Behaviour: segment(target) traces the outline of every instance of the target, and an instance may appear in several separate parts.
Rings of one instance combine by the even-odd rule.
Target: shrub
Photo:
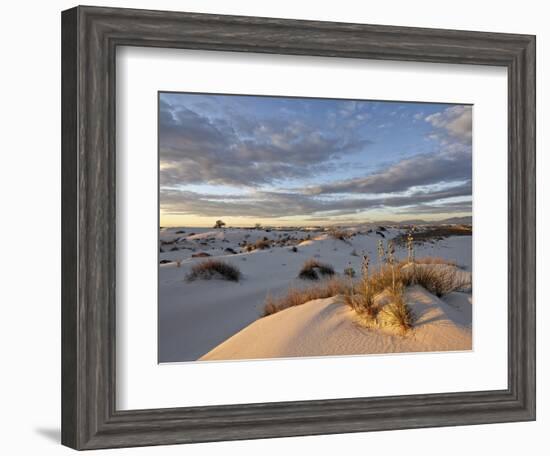
[[[392,275],[392,269],[388,266],[383,265],[373,272],[369,279],[369,286],[372,290],[375,295],[387,289],[394,289],[394,283],[397,288],[402,281],[401,270],[399,267],[395,267]]]
[[[192,254],[192,258],[197,258],[210,257],[211,255],[209,253],[205,252],[198,252],[200,253],[196,253]]]
[[[403,334],[413,328],[414,316],[409,306],[405,302],[403,294],[403,289],[400,288],[392,293],[392,301],[381,309],[378,315],[378,320],[381,326],[398,328]]]
[[[351,237],[349,232],[344,230],[335,228],[331,228],[329,231],[329,235],[334,239],[345,241],[350,237]]]
[[[452,292],[471,286],[471,281],[464,278],[462,272],[454,267],[436,264],[422,264],[402,270],[401,279],[404,286],[408,286],[414,284],[420,285],[430,292],[438,297],[441,297]]]
[[[348,285],[341,279],[337,278],[330,278],[314,286],[305,288],[300,288],[292,287],[282,296],[275,298],[270,295],[267,295],[262,316],[267,316],[288,308],[300,305],[312,300],[328,298],[339,294],[346,293],[348,289]]]
[[[421,258],[415,259],[415,263],[420,264],[440,264],[453,266],[457,266],[457,264],[455,261],[449,260],[439,257],[423,257]]]
[[[376,324],[376,318],[381,308],[376,303],[374,299],[375,295],[370,288],[365,288],[361,287],[361,290],[356,290],[355,287],[348,287],[348,293],[344,295],[344,303],[346,304],[354,310],[367,326],[371,326]]]
[[[266,238],[265,238],[260,240],[260,239],[255,242],[254,247],[255,249],[259,249],[261,250],[266,249],[271,247],[271,242]]]
[[[451,236],[472,236],[472,225],[442,225],[440,226],[430,226],[418,231],[415,231],[414,236],[414,244],[421,244],[428,242],[438,241]],[[395,237],[394,240],[398,246],[405,246],[409,235],[404,233]]]
[[[349,267],[344,269],[344,274],[349,277],[351,278],[355,277],[355,270],[351,267]]]
[[[319,275],[324,276],[330,276],[334,275],[334,270],[332,266],[328,264],[320,262],[314,259],[311,259],[306,261],[302,267],[298,276],[300,279],[313,280],[319,280]]]
[[[241,273],[237,267],[223,261],[211,259],[213,260],[207,260],[196,264],[191,268],[191,272],[187,275],[186,280],[191,281],[198,279],[203,279],[208,280],[217,277],[221,278],[225,280],[238,282],[241,277]]]

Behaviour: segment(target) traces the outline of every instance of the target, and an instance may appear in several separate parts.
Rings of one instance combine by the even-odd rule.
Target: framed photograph
[[[62,443],[76,450],[535,420],[535,36],[523,35],[76,6],[62,14]]]

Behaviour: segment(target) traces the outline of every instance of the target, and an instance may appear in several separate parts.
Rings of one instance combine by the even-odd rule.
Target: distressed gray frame
[[[92,7],[78,7],[62,12],[62,443],[76,449],[89,449],[352,432],[535,420],[535,36],[323,22]],[[509,258],[508,269],[508,388],[504,390],[399,396],[122,411],[115,410],[115,397],[115,49],[121,45],[303,55],[504,66],[508,69],[509,104],[508,189]]]

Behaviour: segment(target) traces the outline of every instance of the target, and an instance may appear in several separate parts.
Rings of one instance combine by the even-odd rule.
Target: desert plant
[[[381,326],[392,327],[399,329],[403,334],[413,328],[414,316],[412,311],[405,301],[402,287],[400,287],[393,292],[392,293],[392,301],[381,309],[378,315],[378,320]]]
[[[371,279],[369,275],[369,267],[370,261],[368,255],[363,255],[362,265],[361,269],[362,273],[357,294],[353,285],[350,288],[349,292],[344,297],[344,302],[352,308],[363,320],[363,322],[369,325],[376,323],[376,317],[379,311],[379,307],[376,305],[374,297],[375,297],[374,289],[371,285]]]
[[[347,276],[351,278],[355,277],[355,271],[352,267],[348,267],[344,269],[344,274]]]
[[[254,247],[261,250],[271,247],[271,242],[266,238],[262,239],[259,239],[255,242]]]
[[[382,239],[381,241],[380,239],[378,242],[377,248],[378,258],[378,263],[380,267],[382,266],[385,261],[385,252]]]
[[[395,268],[395,247],[393,241],[389,240],[387,244],[386,260],[389,265],[391,269],[392,277],[392,291],[394,292],[396,291]]]
[[[347,231],[341,229],[335,228],[331,228],[329,231],[329,235],[334,239],[345,241],[350,237],[350,233]]]
[[[448,260],[440,257],[435,257],[427,256],[429,257],[415,258],[415,263],[418,264],[437,264],[453,266],[457,266],[456,262],[452,260]]]
[[[409,232],[408,235],[407,239],[407,243],[408,259],[407,257],[408,264],[412,265],[412,283],[415,283],[415,276],[416,268],[415,261],[414,244],[414,240],[411,232]]]
[[[319,280],[319,275],[324,276],[330,276],[334,275],[334,269],[331,265],[324,263],[318,261],[314,259],[308,259],[303,265],[300,271],[298,276],[300,279],[315,280]]]
[[[292,287],[283,295],[279,297],[273,297],[269,293],[266,299],[262,316],[267,316],[288,308],[304,304],[309,301],[317,299],[322,299],[331,297],[348,292],[348,286],[341,278],[334,278],[327,279],[314,286],[303,288]]]
[[[471,286],[471,281],[466,278],[461,272],[454,267],[450,266],[434,264],[425,264],[415,268],[414,274],[408,269],[403,270],[401,280],[404,286],[408,286],[414,284],[420,285],[430,292],[438,297],[441,297],[454,291],[460,290]]]
[[[414,240],[412,235],[409,231],[407,238],[408,263],[414,263],[415,260],[414,255]]]
[[[432,242],[444,239],[450,236],[472,236],[472,225],[446,225],[444,226],[434,226],[426,227],[421,230],[415,230],[414,241],[417,244],[421,244],[427,242]],[[394,241],[397,245],[402,246],[406,245],[408,235],[404,233],[395,237]]]
[[[369,285],[371,292],[375,295],[382,292],[387,289],[391,290],[395,287],[398,287],[402,280],[402,271],[400,267],[395,267],[392,274],[392,269],[383,265],[377,269],[372,272],[369,277]]]
[[[344,297],[344,303],[351,307],[367,326],[377,325],[377,316],[381,308],[376,304],[374,297],[375,297],[370,291],[368,294],[360,293],[356,293],[355,290],[350,290]]]
[[[369,265],[370,261],[368,255],[363,255],[361,267],[362,277],[362,284],[364,291],[365,295],[367,295],[369,291]]]
[[[215,223],[214,228],[217,229],[223,228],[226,224],[226,223],[221,220],[217,220]]]
[[[191,281],[198,279],[203,279],[208,280],[217,277],[221,278],[225,280],[238,282],[242,275],[239,269],[231,264],[218,260],[213,259],[211,260],[207,260],[196,264],[191,268],[191,272],[187,275],[186,280]]]
[[[200,252],[198,253],[194,253],[192,254],[192,258],[201,258],[210,257],[211,255],[209,253],[205,252]]]

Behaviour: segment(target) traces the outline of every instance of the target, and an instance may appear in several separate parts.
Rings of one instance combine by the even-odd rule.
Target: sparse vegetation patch
[[[319,261],[315,259],[311,259],[306,261],[302,267],[298,276],[300,279],[311,280],[319,280],[320,276],[330,276],[334,275],[334,268],[330,265]]]
[[[428,242],[432,242],[439,241],[451,236],[472,236],[472,225],[449,225],[447,226],[439,226],[427,227],[421,230],[415,230],[413,236],[415,244],[422,244]],[[404,233],[394,238],[396,244],[402,247],[406,246],[408,241],[409,233]]]
[[[189,281],[193,281],[197,279],[203,279],[208,280],[214,278],[220,278],[225,280],[238,282],[241,278],[242,275],[239,269],[231,264],[218,260],[211,259],[213,260],[207,260],[196,264],[191,268],[191,272],[187,275],[186,279]]]
[[[381,327],[390,327],[398,329],[401,333],[405,333],[413,328],[414,316],[410,308],[406,303],[403,294],[403,289],[401,288],[395,292],[391,292],[392,299],[390,303],[382,307],[378,315],[378,320]]]
[[[351,237],[351,233],[348,231],[341,229],[335,228],[331,228],[329,231],[329,235],[334,239],[340,240],[346,242]]]
[[[283,296],[275,297],[268,295],[265,302],[264,311],[262,316],[268,316],[288,308],[304,304],[309,301],[317,299],[323,299],[335,296],[346,292],[348,285],[343,279],[333,277],[332,279],[325,280],[314,286],[303,288],[292,287]]]

